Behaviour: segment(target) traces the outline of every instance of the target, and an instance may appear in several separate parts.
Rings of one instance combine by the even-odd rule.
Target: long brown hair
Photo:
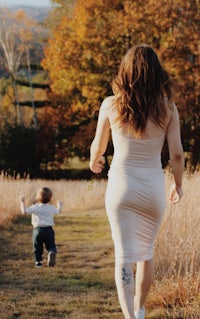
[[[164,126],[164,120],[167,113],[166,104],[164,99],[166,96],[169,102],[172,97],[172,83],[167,72],[163,69],[155,52],[152,48],[146,45],[139,45],[130,49],[122,59],[118,74],[112,84],[113,93],[115,94],[116,98],[114,103],[117,108],[118,114],[117,121],[119,121],[120,125],[127,124],[138,133],[142,133],[146,126],[148,118],[159,125],[162,129]]]

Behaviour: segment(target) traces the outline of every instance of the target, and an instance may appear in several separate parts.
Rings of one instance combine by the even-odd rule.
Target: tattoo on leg
[[[132,273],[130,269],[127,269],[123,267],[122,270],[122,277],[123,283],[124,285],[128,285],[131,281],[132,277]]]

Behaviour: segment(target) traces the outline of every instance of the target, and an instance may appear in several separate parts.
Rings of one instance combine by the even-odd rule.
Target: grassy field
[[[106,181],[79,182],[53,181],[7,181],[2,179],[0,186],[2,220],[0,232],[0,319],[7,319],[69,319],[123,319],[117,297],[114,280],[114,263],[113,246],[103,203]],[[200,318],[200,274],[199,270],[200,260],[199,248],[200,244],[200,223],[199,180],[200,176],[197,172],[194,176],[184,178],[184,198],[179,205],[172,206],[167,205],[165,218],[155,244],[155,280],[146,304],[147,312],[147,319],[181,318],[196,319]],[[56,240],[58,249],[57,262],[55,268],[47,268],[45,251],[43,269],[34,268],[31,238],[32,227],[28,216],[18,218],[19,210],[18,195],[23,192],[27,195],[27,203],[33,199],[36,190],[41,184],[50,186],[54,192],[54,200],[58,198],[64,201],[64,208],[62,214],[55,218],[55,224]],[[171,182],[171,176],[166,174],[166,185],[167,191]]]

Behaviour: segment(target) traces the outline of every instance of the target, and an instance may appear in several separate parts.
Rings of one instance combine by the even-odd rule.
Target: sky
[[[30,6],[45,7],[50,7],[51,5],[50,0],[0,0],[0,6],[7,6],[9,7],[15,5],[26,5]]]

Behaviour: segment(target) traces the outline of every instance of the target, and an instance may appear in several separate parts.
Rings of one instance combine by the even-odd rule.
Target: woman
[[[164,175],[161,163],[161,152],[165,138],[167,139],[171,164],[174,176],[174,182],[170,191],[170,203],[178,203],[183,194],[182,189],[182,177],[184,169],[184,160],[180,134],[180,127],[177,109],[173,102],[172,85],[167,73],[162,67],[155,52],[150,46],[140,45],[129,50],[122,60],[118,74],[112,85],[114,94],[103,101],[99,115],[95,137],[91,146],[90,169],[95,173],[100,173],[104,165],[103,155],[106,150],[111,131],[114,148],[114,153],[108,177],[108,183],[106,193],[106,208],[115,248],[115,278],[118,295],[123,314],[126,319],[145,319],[145,313],[144,304],[153,279],[153,244],[163,217],[165,209],[165,190]],[[133,265],[137,262],[135,282],[134,286]]]

